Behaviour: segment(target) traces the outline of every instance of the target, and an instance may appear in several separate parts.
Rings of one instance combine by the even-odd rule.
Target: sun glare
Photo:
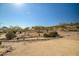
[[[24,3],[18,2],[14,4],[20,5]]]
[[[14,4],[18,6],[19,6],[23,4],[24,3],[18,3],[20,2]]]

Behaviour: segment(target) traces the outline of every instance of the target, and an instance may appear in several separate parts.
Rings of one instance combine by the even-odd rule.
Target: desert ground
[[[27,41],[13,42],[2,42],[2,45],[12,46],[13,48],[13,50],[12,51],[5,54],[5,56],[79,56],[79,32],[68,32],[60,31],[62,32],[57,32],[63,37],[59,38],[52,38],[49,40],[43,40],[31,41]]]

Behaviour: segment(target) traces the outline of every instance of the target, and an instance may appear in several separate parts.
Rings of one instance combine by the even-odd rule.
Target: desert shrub
[[[44,37],[55,37],[59,36],[58,32],[51,32],[47,34],[45,32]]]
[[[15,33],[13,31],[10,31],[6,34],[6,38],[9,40],[14,39],[12,38],[16,37]]]
[[[2,44],[1,40],[0,42],[0,46]]]
[[[49,35],[51,37],[55,37],[59,36],[58,32],[50,32]]]
[[[17,31],[13,31],[13,32],[15,35]]]
[[[41,31],[37,31],[37,33],[44,33]]]
[[[19,31],[20,34],[23,32]]]
[[[79,26],[75,27],[78,29],[79,29]]]
[[[45,37],[49,37],[48,34],[45,33],[43,36]]]

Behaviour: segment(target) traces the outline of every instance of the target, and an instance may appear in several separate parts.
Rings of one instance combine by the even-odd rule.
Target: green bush
[[[45,32],[44,37],[58,37],[59,36],[58,32],[51,32],[46,34]]]
[[[14,39],[12,38],[16,37],[15,33],[13,31],[10,31],[6,34],[6,38],[9,40]]]

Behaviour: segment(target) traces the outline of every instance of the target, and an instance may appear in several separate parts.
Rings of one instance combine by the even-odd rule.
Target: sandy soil
[[[3,45],[9,45],[15,48],[14,49],[13,51],[6,54],[4,55],[11,56],[74,56],[72,55],[76,56],[74,55],[79,56],[79,33],[77,32],[60,32],[58,33],[64,37],[60,38],[56,38],[51,40],[41,41],[37,41],[33,42],[35,41],[31,42],[33,41],[29,42],[25,41],[26,42],[3,42]]]

